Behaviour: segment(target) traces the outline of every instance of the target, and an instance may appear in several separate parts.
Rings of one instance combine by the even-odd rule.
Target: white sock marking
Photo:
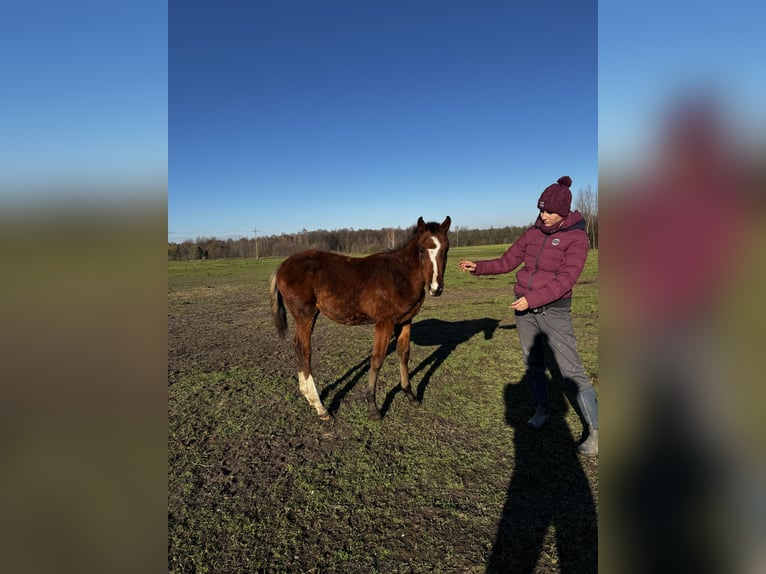
[[[301,392],[308,401],[316,410],[320,417],[327,415],[327,411],[323,405],[317,391],[313,376],[304,377],[303,373],[299,371],[298,375],[300,388]]]

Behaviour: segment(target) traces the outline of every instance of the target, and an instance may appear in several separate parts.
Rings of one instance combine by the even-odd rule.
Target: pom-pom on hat
[[[566,218],[570,213],[572,195],[570,189],[573,180],[568,176],[563,176],[558,179],[556,183],[549,186],[544,190],[538,201],[538,209],[546,211],[550,213],[556,213]]]

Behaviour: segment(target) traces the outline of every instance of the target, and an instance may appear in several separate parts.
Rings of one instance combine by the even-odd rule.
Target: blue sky
[[[57,197],[57,204],[79,199],[84,188],[94,197],[132,198],[145,185],[162,197],[167,184],[168,238],[265,234],[320,228],[410,226],[418,216],[439,220],[449,213],[457,226],[482,227],[527,223],[535,216],[534,201],[543,187],[565,173],[574,178],[573,188],[597,187],[597,170],[616,160],[632,161],[647,150],[664,108],[679,94],[704,87],[718,92],[734,124],[762,145],[766,131],[766,79],[762,36],[763,6],[754,0],[739,1],[602,3],[482,1],[478,2],[234,1],[221,2],[134,0],[130,2],[24,0],[5,5],[0,25],[0,211],[17,199]]]
[[[766,59],[762,28],[766,12],[760,0],[677,0],[671,3],[659,0],[648,0],[638,3],[608,1],[599,3],[599,90],[598,99],[599,159],[602,170],[605,165],[620,167],[634,165],[645,155],[650,155],[670,107],[690,97],[705,94],[715,99],[731,130],[754,145],[763,145],[766,132],[766,75],[763,70]]]
[[[536,217],[535,202],[543,188],[565,173],[573,177],[573,192],[588,185],[597,190],[597,3],[549,2],[545,3],[434,1],[360,2],[356,1],[212,2],[171,0],[169,12],[169,159],[168,238],[175,241],[202,236],[229,237],[267,235],[311,229],[409,227],[420,217],[440,221],[448,214],[456,225],[478,228],[528,224]]]
[[[37,194],[47,200],[51,194],[63,194],[66,200],[92,186],[91,194],[112,194],[142,186],[165,188],[167,170],[167,7],[157,0],[132,0],[128,2],[102,2],[95,0],[70,0],[63,2],[25,0],[4,3],[0,23],[0,68],[3,73],[0,92],[0,200],[29,199]]]

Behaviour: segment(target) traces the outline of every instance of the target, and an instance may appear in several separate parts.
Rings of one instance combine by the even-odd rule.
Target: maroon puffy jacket
[[[558,300],[572,298],[572,288],[577,281],[584,267],[589,248],[589,240],[585,230],[585,222],[579,211],[573,211],[560,224],[547,229],[540,218],[499,258],[490,260],[477,261],[474,275],[492,275],[510,272],[523,262],[524,266],[517,273],[514,291],[517,296],[525,296],[530,308],[536,308]]]

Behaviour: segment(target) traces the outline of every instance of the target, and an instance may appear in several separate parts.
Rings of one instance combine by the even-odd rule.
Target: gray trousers
[[[598,411],[596,393],[590,379],[586,374],[577,350],[570,308],[562,307],[550,307],[538,314],[527,311],[515,313],[515,320],[525,363],[531,393],[536,405],[547,409],[548,405],[545,357],[545,347],[549,347],[566,384],[572,384],[576,390],[576,402],[586,425],[592,429],[598,429]]]

